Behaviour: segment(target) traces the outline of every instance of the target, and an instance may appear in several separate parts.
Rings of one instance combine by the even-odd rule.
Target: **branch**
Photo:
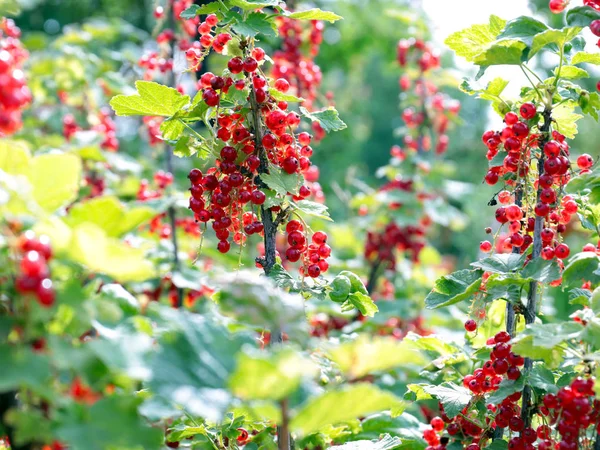
[[[276,235],[278,227],[287,216],[288,208],[281,210],[274,219],[271,209],[261,205],[261,216],[264,229],[264,238],[265,254],[264,258],[256,258],[256,261],[262,266],[265,273],[268,276],[276,262]],[[252,113],[252,118],[255,144],[255,148],[258,154],[260,162],[258,170],[259,176],[269,172],[269,163],[268,156],[262,144],[263,132],[262,125],[260,119],[260,108],[256,99],[255,88],[251,82],[249,99]],[[278,446],[279,450],[290,450],[291,437],[289,431],[289,424],[288,403],[287,399],[283,399],[280,403],[282,421],[278,428]],[[279,342],[283,341],[283,330],[273,330],[272,334]]]
[[[538,167],[538,179],[544,172],[544,158],[543,147],[548,142],[551,123],[552,121],[550,108],[545,108],[543,112],[544,123],[540,130],[542,133],[542,138],[539,144],[540,152],[540,156],[537,163]],[[537,304],[538,282],[531,281],[527,299],[527,306],[524,313],[526,324],[530,324],[534,323],[537,313]],[[526,384],[522,392],[522,417],[526,428],[530,426],[533,413],[532,394],[531,387]],[[540,257],[542,248],[541,232],[543,227],[543,217],[536,215],[534,229],[532,259]],[[533,365],[531,358],[525,358],[524,371],[530,371]],[[535,201],[539,202],[542,189],[539,185]]]

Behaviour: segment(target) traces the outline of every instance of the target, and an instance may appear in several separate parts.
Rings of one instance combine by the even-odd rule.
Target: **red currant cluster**
[[[222,77],[207,72],[198,80],[204,102],[211,107],[219,106],[221,97],[233,86],[239,90],[250,89],[249,101],[255,101],[260,107],[260,127],[266,131],[260,139],[260,149],[256,145],[256,131],[246,127],[247,117],[236,110],[225,110],[218,115],[216,133],[217,139],[223,143],[216,161],[216,167],[210,168],[204,175],[198,168],[190,171],[191,193],[190,206],[197,221],[205,223],[211,221],[219,240],[218,249],[225,254],[230,248],[229,235],[233,233],[234,242],[241,245],[246,241],[246,235],[263,233],[263,225],[254,213],[246,214],[243,209],[247,204],[253,208],[264,204],[266,196],[260,187],[259,169],[261,165],[260,151],[264,151],[268,162],[288,174],[307,174],[314,177],[314,171],[310,172],[312,151],[310,135],[306,132],[294,133],[301,120],[297,113],[287,111],[288,105],[283,101],[277,101],[270,95],[266,77],[262,73],[260,65],[265,58],[265,52],[260,48],[242,48],[247,53],[244,58],[236,56],[228,60],[228,68]],[[316,267],[327,265],[323,259],[316,260],[315,253],[307,254],[308,259],[317,261],[311,265],[310,275],[319,276]],[[297,195],[291,195],[294,200],[307,199],[311,194],[311,189],[303,183]],[[274,82],[274,90],[286,91],[290,88],[286,80],[279,79]]]
[[[19,237],[17,244],[17,249],[20,254],[19,274],[16,279],[15,284],[17,291],[22,294],[33,294],[41,305],[45,307],[49,307],[53,305],[55,300],[55,293],[50,275],[50,271],[48,263],[52,257],[52,251],[49,240],[46,235],[37,237],[33,231],[29,230]]]
[[[146,201],[162,197],[167,187],[173,183],[173,174],[159,170],[154,174],[153,181],[156,189],[150,189],[150,182],[146,179],[141,180],[137,195],[138,201]],[[165,222],[166,212],[153,218],[149,225],[150,232],[157,235],[162,239],[166,239],[170,237],[173,231],[171,225]],[[189,236],[196,237],[200,237],[200,231],[196,223],[192,218],[176,218],[175,226],[181,229]]]
[[[348,320],[342,317],[330,316],[323,313],[319,313],[312,316],[309,323],[310,327],[310,335],[314,337],[327,337],[331,331],[337,331],[343,329],[349,322]]]
[[[325,273],[330,266],[326,260],[331,254],[331,247],[326,243],[327,239],[327,234],[321,231],[315,232],[312,236],[310,245],[305,234],[304,226],[300,221],[292,220],[286,224],[287,241],[290,247],[286,250],[286,261],[295,262],[302,260],[302,266],[299,271],[303,275],[307,275],[312,278],[317,278],[321,273]]]
[[[450,439],[455,436],[463,443],[464,438],[470,438],[473,442],[465,448],[472,450],[479,450],[483,441],[489,437],[495,428],[509,428],[512,432],[520,432],[520,437],[515,439],[531,444],[537,440],[535,430],[526,427],[520,416],[520,408],[517,404],[521,397],[521,393],[517,392],[507,397],[500,405],[488,404],[485,422],[480,419],[477,409],[467,406],[461,414],[451,419],[444,413],[443,407],[440,408],[442,413],[440,417],[433,418],[430,423],[432,428],[425,430],[423,436],[430,446],[429,450],[445,448]],[[503,379],[516,380],[522,375],[519,367],[524,366],[524,358],[511,352],[510,335],[503,331],[488,340],[487,345],[493,345],[490,359],[484,363],[483,367],[475,370],[473,374],[466,376],[463,380],[463,385],[473,393],[476,398],[482,398],[486,394],[496,391]],[[470,320],[465,323],[466,331],[473,331],[477,328],[474,320]],[[525,449],[525,447],[513,446],[517,441],[512,440],[509,448]],[[444,438],[440,436],[445,430],[450,438]]]
[[[537,430],[537,436],[541,441],[537,447],[542,450],[549,450],[557,448],[561,450],[573,450],[578,449],[578,442],[580,437],[585,435],[587,429],[593,427],[595,437],[599,427],[600,411],[600,402],[595,397],[594,387],[595,381],[593,377],[585,378],[578,377],[568,386],[561,388],[556,395],[552,394],[545,395],[539,409],[541,414],[546,417],[548,424],[541,425]],[[558,433],[557,440],[552,440],[552,425]]]
[[[307,23],[283,17],[277,17],[277,23],[282,40],[281,50],[275,51],[273,57],[274,65],[272,71],[272,77],[285,79],[292,88],[292,93],[305,99],[304,106],[311,110],[317,100],[322,79],[322,74],[319,66],[315,63],[314,58],[319,54],[319,47],[323,40],[322,35],[324,28],[323,22],[314,20]],[[303,48],[308,48],[308,53],[303,52]]]
[[[170,303],[174,308],[178,308],[179,295],[178,288],[173,283],[169,274],[160,280],[161,282],[157,288],[151,291],[146,291],[145,294],[153,301],[158,301],[163,294],[166,294]],[[215,290],[203,284],[198,290],[194,289],[190,289],[186,290],[183,305],[189,308],[193,307],[197,300],[203,297],[210,298],[214,293]]]
[[[21,114],[24,107],[31,102],[32,97],[21,68],[29,53],[22,46],[20,40],[20,30],[11,19],[0,18],[0,137],[11,135],[20,129],[22,125]]]
[[[209,52],[211,48],[218,53],[223,53],[226,45],[232,38],[229,33],[216,33],[214,30],[218,23],[218,17],[214,14],[209,14],[206,18],[198,27],[198,32],[200,35],[200,40],[192,43],[186,51],[186,58],[189,62],[190,66],[192,70],[199,70],[201,66],[202,61]]]
[[[167,58],[161,57],[158,52],[153,51],[146,54],[139,59],[138,65],[145,70],[143,77],[146,80],[151,80],[155,77],[157,69],[161,74],[167,73],[173,70],[173,61],[171,58]],[[165,39],[165,42],[169,42],[171,39]]]
[[[540,134],[532,133],[529,124],[537,115],[536,107],[531,103],[525,103],[520,108],[521,121],[516,113],[510,112],[505,115],[504,121],[506,125],[501,132],[487,131],[482,138],[488,149],[487,158],[491,161],[497,159],[497,155],[504,155],[502,165],[493,165],[485,176],[485,181],[491,185],[497,184],[501,177],[506,185],[526,196],[527,180],[533,156],[543,158],[543,172],[532,184],[534,189],[540,188],[539,201],[533,206],[520,206],[514,203],[514,194],[507,190],[500,191],[497,196],[500,206],[495,210],[496,221],[503,225],[508,223],[508,235],[503,235],[503,240],[497,243],[497,250],[509,252],[518,247],[522,253],[534,241],[530,233],[534,232],[535,217],[544,217],[544,228],[541,233],[544,248],[541,256],[548,260],[555,258],[563,259],[569,256],[570,252],[568,245],[559,242],[559,234],[564,233],[571,218],[578,210],[577,204],[571,196],[562,196],[562,188],[570,179],[571,164],[569,158],[569,146],[563,135],[555,131],[551,133],[552,138],[540,148]],[[593,158],[585,153],[576,160],[581,173],[588,173],[593,164]],[[480,244],[481,251],[488,252],[492,251],[492,243],[485,241]]]
[[[92,126],[91,130],[98,132],[102,137],[101,148],[108,151],[115,152],[119,150],[119,142],[116,136],[116,125],[111,116],[110,110],[106,108],[102,108],[99,112],[97,118],[97,123]],[[66,140],[71,140],[75,133],[81,130],[75,118],[72,114],[66,114],[63,118],[63,135]]]

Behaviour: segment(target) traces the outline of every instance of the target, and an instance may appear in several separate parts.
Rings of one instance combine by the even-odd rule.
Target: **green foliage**
[[[300,107],[300,111],[302,112],[303,116],[309,119],[313,122],[317,122],[320,124],[324,131],[328,132],[335,131],[339,131],[348,127],[339,117],[339,115],[336,109],[332,107],[327,108],[326,110],[314,112],[309,112],[305,107]]]
[[[426,308],[434,309],[454,304],[469,299],[479,289],[482,279],[482,272],[479,270],[460,270],[437,280],[433,289],[425,299]]]
[[[147,116],[158,116],[169,117],[174,115],[182,108],[190,102],[189,96],[182,94],[173,88],[161,85],[157,83],[148,81],[136,81],[136,86],[137,94],[131,95],[118,95],[113,98],[110,103],[116,114],[122,116],[140,115]]]

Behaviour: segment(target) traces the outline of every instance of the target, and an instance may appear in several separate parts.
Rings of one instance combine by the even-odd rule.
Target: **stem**
[[[276,263],[276,235],[278,227],[287,215],[288,209],[282,209],[275,218],[270,208],[261,205],[261,216],[264,229],[264,236],[265,254],[264,258],[256,258],[256,261],[262,266],[267,277]],[[251,84],[249,99],[252,113],[252,120],[255,143],[255,147],[259,157],[260,162],[258,170],[257,184],[263,184],[260,180],[260,174],[264,174],[269,172],[269,161],[267,153],[262,144],[263,132],[260,117],[261,112],[256,98],[255,89],[252,83]],[[289,424],[288,403],[287,399],[283,399],[280,403],[281,413],[281,424],[277,426],[278,432],[278,446],[279,450],[290,450],[291,437],[289,431]],[[283,342],[283,330],[272,330],[271,339],[276,338],[279,343]]]
[[[526,77],[538,95],[541,102],[542,101],[543,103],[544,99],[544,98],[541,93],[537,87],[530,78],[525,70],[526,66],[522,64],[521,63],[520,67]],[[532,72],[534,76],[538,77],[537,76],[536,74]]]
[[[379,278],[379,269],[382,263],[381,259],[377,259],[371,267],[371,269],[368,280],[366,288],[367,288],[369,295],[371,295],[376,287],[378,276]]]
[[[270,209],[261,204],[261,216],[264,228],[264,236],[265,254],[264,258],[257,258],[257,262],[263,267],[264,272],[268,275],[276,262],[276,240],[277,224]],[[260,164],[258,170],[259,176],[269,172],[269,161],[265,150],[262,145],[263,130],[260,121],[260,110],[256,99],[254,87],[252,86],[250,92],[250,102],[251,106],[255,139],[255,146],[260,160]]]
[[[538,160],[538,179],[544,172],[544,158],[543,148],[549,139],[549,133],[552,120],[550,108],[545,108],[542,114],[544,119],[544,123],[540,129],[542,133],[542,138],[539,144],[540,152],[540,156]],[[527,298],[527,305],[524,313],[526,325],[534,323],[537,315],[537,304],[538,282],[531,281]],[[530,426],[533,413],[532,395],[532,391],[530,386],[526,384],[522,392],[522,417],[526,428]],[[541,256],[542,244],[541,233],[544,221],[543,217],[536,216],[535,221],[533,241],[532,260]],[[524,372],[531,370],[533,362],[530,358],[525,358]],[[540,185],[537,191],[536,200],[539,202],[542,189]]]
[[[174,206],[170,205],[167,210],[167,213],[171,229],[171,239],[173,247],[173,265],[175,271],[179,271],[181,266],[178,251],[179,250],[176,229],[176,214]],[[165,151],[166,168],[169,173],[173,174],[173,152],[169,145],[165,144],[164,153]],[[174,88],[176,84],[174,67],[168,72],[168,78],[167,85]],[[167,12],[169,18],[168,23],[168,27],[174,30],[176,25],[172,10],[170,8]],[[177,288],[177,308],[181,307],[183,304],[183,288]],[[174,37],[170,44],[170,48],[169,52],[174,64],[176,41]]]

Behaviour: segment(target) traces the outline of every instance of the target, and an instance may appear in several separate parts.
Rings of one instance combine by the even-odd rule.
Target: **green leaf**
[[[510,254],[496,254],[471,264],[474,267],[490,273],[503,274],[509,274],[514,272],[522,267],[526,255],[522,255],[509,253]]]
[[[509,83],[508,80],[498,77],[488,83],[486,87],[482,89],[475,88],[471,85],[469,80],[465,78],[458,88],[469,95],[477,95],[477,97],[486,100],[491,101],[494,109],[502,116],[501,108],[506,104],[501,97],[501,94]],[[489,162],[490,167],[497,165],[502,165],[504,157],[499,153],[494,159]]]
[[[486,450],[507,450],[508,448],[508,442],[504,440],[500,439],[493,439],[490,444],[485,447]]]
[[[350,304],[355,308],[360,311],[363,316],[373,317],[379,310],[377,306],[369,296],[364,294],[360,292],[351,292],[346,302]]]
[[[582,104],[580,101],[580,106],[583,112],[593,117],[597,122],[600,118],[599,114],[600,108],[600,94],[597,92],[593,92],[589,94],[588,102]]]
[[[265,14],[263,13],[255,12],[250,14],[244,19],[239,21],[233,25],[233,29],[240,34],[249,37],[253,37],[260,34],[266,37],[277,37],[277,28],[274,20]]]
[[[525,279],[534,280],[543,283],[548,283],[560,278],[561,274],[561,270],[556,261],[547,261],[540,257],[538,257],[530,261],[520,272],[521,276]]]
[[[300,110],[303,116],[309,119],[313,122],[319,122],[319,123],[325,132],[338,131],[345,129],[347,126],[339,117],[339,113],[334,107],[330,107],[324,110],[315,112],[309,112],[305,107],[300,107]]]
[[[298,11],[287,15],[287,17],[294,19],[303,20],[321,20],[328,21],[332,23],[338,20],[342,19],[342,17],[332,12],[328,11],[323,11],[318,8],[313,8],[308,10],[302,11]]]
[[[6,17],[19,15],[21,11],[21,7],[17,0],[0,0],[0,16],[6,16]]]
[[[298,413],[292,420],[290,424],[291,429],[303,435],[315,432],[327,426],[347,422],[369,414],[393,408],[402,403],[402,401],[390,393],[382,390],[371,384],[363,383],[357,383],[350,386],[345,386],[338,389],[329,391],[311,399],[299,409]]]
[[[579,287],[584,281],[591,281],[594,285],[600,281],[600,276],[595,273],[598,269],[600,265],[600,258],[593,252],[581,252],[570,258],[563,272],[563,282],[568,286],[575,286]]]
[[[220,421],[231,399],[226,389],[229,376],[235,371],[235,357],[244,344],[254,344],[254,338],[245,334],[232,334],[222,325],[214,322],[206,317],[179,310],[164,308],[160,310],[161,317],[167,320],[170,330],[158,339],[159,348],[150,361],[151,375],[148,385],[154,394],[184,408],[189,413],[215,421]]]
[[[429,293],[425,299],[425,304],[428,309],[436,309],[444,306],[448,306],[470,298],[480,287],[482,279],[482,273],[478,270],[461,270],[442,277],[436,280],[433,290]]]
[[[119,237],[133,230],[139,226],[153,218],[157,213],[151,208],[146,206],[134,207],[133,206],[127,207],[123,204],[114,196],[101,196],[76,204],[70,209],[65,221],[66,223],[73,227],[85,223],[91,223],[96,225],[106,232],[107,236],[114,237]]]
[[[201,8],[197,5],[192,5],[190,6],[180,13],[180,18],[185,19],[191,19],[195,18],[198,14],[198,10]]]
[[[214,2],[199,6],[197,5],[192,5],[187,8],[180,14],[180,18],[185,19],[192,19],[198,15],[205,15],[217,12],[221,10],[222,6],[219,2]]]
[[[278,6],[281,0],[228,0],[229,4],[245,9],[254,10],[268,6]]]
[[[295,96],[291,94],[283,93],[274,88],[270,90],[269,89],[269,94],[277,101],[284,101],[289,103],[292,102],[296,103],[305,101],[305,99],[300,97]]]
[[[366,417],[361,423],[361,432],[354,437],[362,439],[377,439],[384,433],[400,437],[404,444],[402,448],[409,450],[423,450],[427,445],[422,437],[422,433],[427,427],[419,419],[408,413],[404,413],[400,416],[394,417],[388,412],[384,412]],[[413,446],[409,446],[412,441]]]
[[[79,189],[82,167],[80,158],[73,154],[61,153],[50,153],[36,156],[30,160],[29,165],[28,178],[33,188],[33,196],[37,203],[46,211],[51,212],[70,203],[76,199]]]
[[[474,58],[473,62],[481,67],[476,77],[477,80],[482,76],[487,67],[495,65],[520,65],[525,58],[527,47],[522,41],[511,39],[513,40],[504,40],[494,43],[484,52]]]
[[[140,304],[137,298],[130,293],[121,285],[113,283],[103,285],[100,291],[101,298],[105,301],[112,302],[119,305],[120,309],[127,313],[127,314],[134,315],[140,312]]]
[[[143,281],[155,275],[155,269],[152,262],[147,259],[144,250],[132,247],[114,238],[107,236],[104,230],[92,223],[85,222],[73,228],[69,241],[68,254],[74,260],[86,266],[90,270],[108,275],[121,282],[132,281]]]
[[[276,286],[283,289],[298,289],[298,284],[289,272],[280,264],[275,264],[272,268],[268,276],[272,279]]]
[[[556,394],[558,390],[552,371],[550,370],[542,364],[535,364],[531,370],[528,376],[528,383],[533,387],[541,390],[545,393],[551,393]]]
[[[574,322],[562,322],[564,323],[546,324],[536,324],[528,325],[523,332],[513,339],[513,351],[517,354],[537,360],[542,360],[550,367],[556,367],[562,360],[565,351],[561,347],[564,342],[572,339],[579,340],[582,334],[583,328],[581,324]]]
[[[341,445],[328,447],[332,450],[394,450],[402,447],[402,441],[398,438],[386,434],[379,440],[373,440],[375,441],[367,440],[354,441]]]
[[[502,39],[506,38],[513,39],[517,39],[524,43],[528,46],[532,46],[533,39],[536,35],[548,29],[548,26],[542,22],[528,16],[521,16],[507,22],[505,27],[497,37],[497,39]]]
[[[172,141],[178,140],[185,131],[185,127],[183,123],[177,118],[170,118],[163,121],[160,126],[160,130],[164,139]]]
[[[269,354],[254,352],[245,352],[238,355],[236,368],[229,380],[229,385],[232,393],[244,400],[281,400],[296,391],[300,384],[302,378],[313,377],[317,372],[317,368],[311,360],[288,348]]]
[[[490,18],[489,24],[475,25],[469,28],[453,33],[445,40],[445,44],[459,56],[464,57],[468,62],[473,62],[477,56],[485,52],[496,39],[498,35],[506,25],[506,21],[496,16],[492,15]]]
[[[573,56],[571,60],[571,64],[576,65],[576,64],[587,63],[596,65],[600,65],[600,53],[591,53],[580,51]]]
[[[288,174],[271,166],[269,174],[260,174],[260,179],[271,189],[283,196],[287,195],[289,193],[297,196],[301,181],[299,174]]]
[[[111,99],[110,104],[113,109],[118,116],[127,116],[134,115],[170,117],[174,115],[191,101],[189,96],[182,94],[175,89],[154,82],[146,81],[136,81],[135,85],[138,93],[133,95],[117,95]]]
[[[188,426],[183,423],[179,423],[174,426],[168,429],[168,442],[178,442],[184,439],[198,435],[208,435],[208,431],[206,427],[202,425],[198,426]]]
[[[574,112],[577,105],[574,101],[568,101],[555,107],[552,112],[552,117],[555,121],[557,130],[568,138],[573,139],[578,131],[576,122],[583,117],[583,116]]]
[[[569,304],[576,305],[589,306],[591,297],[593,293],[587,289],[575,288],[569,291]]]
[[[299,211],[301,211],[306,214],[320,218],[328,221],[332,221],[329,215],[327,206],[321,203],[317,203],[312,201],[304,200],[300,200],[295,204]]]
[[[191,267],[186,267],[184,266],[174,271],[171,277],[172,283],[177,287],[183,289],[199,290],[201,289],[206,278],[206,273],[202,272],[195,266]]]
[[[68,444],[72,450],[105,450],[111,448],[157,450],[163,448],[164,431],[150,426],[137,414],[137,407],[140,401],[133,397],[112,395],[105,398],[100,399],[83,414],[76,414],[74,410],[68,417],[63,419],[55,431],[60,440]]]
[[[2,367],[2,375],[0,378],[0,392],[5,392],[16,389],[20,387],[25,387],[38,392],[47,385],[51,371],[48,356],[35,353],[29,348],[13,346],[3,343],[0,346],[0,367]]]
[[[300,295],[288,293],[276,287],[266,278],[257,279],[251,272],[241,272],[234,275],[226,275],[216,279],[215,283],[220,287],[220,291],[214,296],[222,313],[243,323],[262,328],[284,330],[289,333],[302,325],[305,317],[303,300]]]
[[[328,356],[348,379],[358,379],[366,375],[380,372],[384,372],[394,368],[409,365],[422,366],[428,361],[411,341],[398,341],[392,338],[382,337],[370,337],[366,335],[361,335],[356,340],[333,347],[327,351]]]
[[[559,49],[576,37],[582,29],[580,28],[564,28],[560,30],[549,29],[536,35],[533,40],[529,54],[529,58],[531,58],[546,46],[552,45],[556,45]]]
[[[560,77],[565,79],[572,80],[584,78],[589,78],[589,73],[585,70],[575,66],[571,65],[567,65],[562,67],[560,71]],[[555,68],[554,73],[555,76],[558,76],[559,74],[558,68]]]
[[[569,9],[566,15],[566,21],[568,25],[572,26],[585,27],[589,27],[592,21],[600,19],[600,11],[597,11],[592,8],[588,6],[580,6]]]
[[[445,382],[438,386],[430,385],[422,385],[423,390],[440,401],[444,408],[444,412],[451,418],[457,416],[471,400],[472,396],[469,390],[461,386],[459,386],[451,382]]]
[[[497,390],[492,393],[486,400],[487,403],[490,404],[498,405],[507,397],[512,394],[523,390],[525,383],[525,376],[522,374],[519,379],[515,380],[504,379],[499,385]]]
[[[513,303],[520,300],[522,288],[528,282],[519,275],[502,275],[494,274],[489,277],[485,287],[486,287],[487,300],[504,299]]]

